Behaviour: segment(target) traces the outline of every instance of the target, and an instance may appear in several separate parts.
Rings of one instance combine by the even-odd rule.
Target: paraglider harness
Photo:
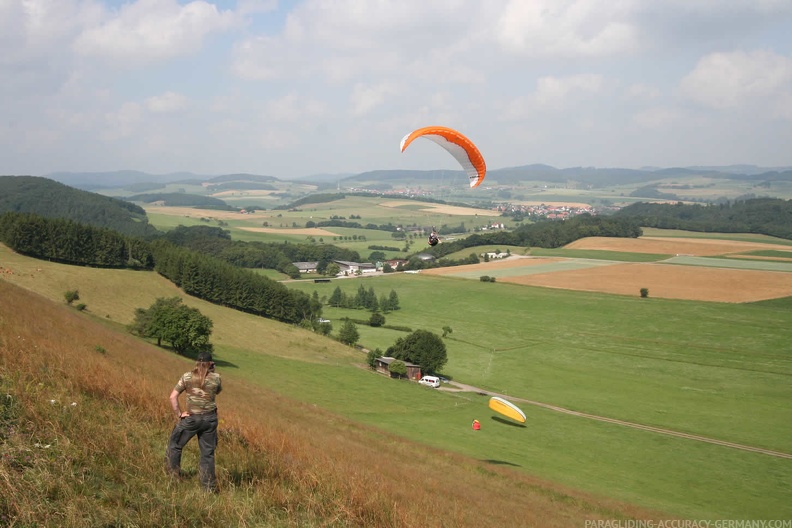
[[[428,242],[430,246],[434,246],[435,245],[439,242],[439,238],[436,232],[434,226],[432,229],[432,233],[429,235]]]

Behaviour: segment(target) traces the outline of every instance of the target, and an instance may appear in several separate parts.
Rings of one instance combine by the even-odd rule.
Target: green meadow
[[[453,380],[499,393],[607,417],[792,453],[792,351],[789,338],[792,316],[787,300],[741,305],[592,294],[415,274],[392,274],[375,277],[340,279],[324,285],[302,280],[287,285],[328,298],[337,286],[352,296],[361,285],[380,296],[396,290],[402,309],[386,315],[386,324],[441,332],[445,325],[453,330],[446,340],[449,360],[442,373]],[[232,386],[236,377],[355,420],[448,451],[680,517],[702,519],[776,519],[792,517],[792,460],[694,441],[558,413],[525,403],[521,407],[529,417],[525,425],[512,424],[492,414],[483,395],[424,388],[412,382],[387,379],[363,367],[365,354],[308,331],[243,314],[194,299],[185,300],[214,320],[213,340],[219,365]],[[137,307],[148,307],[157,296],[172,296],[180,291],[154,273],[72,267],[24,258],[0,247],[0,264],[18,271],[7,279],[62,303],[65,290],[78,288],[88,313],[123,331]],[[360,345],[384,350],[405,332],[359,325]],[[325,307],[324,313],[338,332],[341,317],[368,318],[368,312]],[[482,430],[475,434],[469,429],[473,418],[482,421]]]
[[[715,233],[653,228],[642,227],[643,237],[683,238],[692,238],[722,240],[729,240],[773,244],[784,246],[792,246],[792,240],[788,240],[761,234],[751,233]]]
[[[304,229],[309,222],[317,223],[337,218],[363,225],[402,225],[428,229],[432,226],[439,228],[444,225],[457,227],[464,224],[465,229],[471,232],[497,221],[509,223],[509,219],[501,218],[497,212],[485,209],[470,209],[471,214],[446,214],[432,208],[437,204],[419,202],[401,203],[405,200],[372,197],[348,196],[342,199],[324,203],[310,203],[291,210],[270,210],[264,218],[258,216],[254,218],[244,215],[220,221],[214,217],[212,210],[202,210],[206,220],[156,212],[146,212],[151,224],[161,230],[169,230],[179,225],[200,225],[221,226],[229,231],[234,240],[248,241],[331,244],[357,251],[363,258],[367,258],[373,250],[368,247],[372,245],[396,247],[398,251],[385,251],[387,258],[397,258],[404,255],[405,240],[395,239],[390,231],[344,227],[323,227],[330,235],[309,235],[288,232],[292,229]],[[413,236],[408,235],[411,253],[428,246],[423,235]],[[250,231],[244,228],[264,228],[264,223],[279,232]]]

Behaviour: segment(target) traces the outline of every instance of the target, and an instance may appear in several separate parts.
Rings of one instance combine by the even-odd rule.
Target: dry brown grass
[[[422,446],[282,397],[223,373],[226,388],[219,400],[221,416],[218,475],[222,493],[218,496],[203,496],[194,477],[198,450],[193,442],[185,452],[184,466],[191,478],[172,482],[163,472],[164,445],[172,423],[166,398],[177,376],[189,368],[190,362],[100,324],[87,315],[0,279],[0,413],[0,524],[15,526],[381,526],[385,527],[438,526],[582,526],[585,519],[652,518],[652,513],[546,483],[523,474]]]

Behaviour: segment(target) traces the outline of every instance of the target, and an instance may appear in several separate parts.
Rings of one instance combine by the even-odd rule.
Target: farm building
[[[385,374],[393,378],[398,378],[399,376],[390,372],[389,367],[392,362],[397,361],[394,357],[383,356],[375,359],[375,367],[378,372]],[[413,380],[420,380],[422,376],[420,366],[409,362],[404,362],[407,369],[407,373],[406,378]]]
[[[300,273],[315,273],[317,268],[318,262],[293,262],[292,264],[298,269]]]

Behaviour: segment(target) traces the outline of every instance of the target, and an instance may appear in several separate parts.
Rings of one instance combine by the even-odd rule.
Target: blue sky
[[[156,173],[188,171],[204,174],[247,172],[290,178],[322,173],[353,173],[377,169],[453,169],[456,162],[432,142],[418,140],[403,155],[398,148],[402,136],[419,126],[442,125],[459,129],[478,145],[491,169],[535,163],[557,166],[625,167],[748,164],[770,167],[792,165],[792,0],[307,0],[0,0],[0,174],[45,174],[57,171],[102,171],[133,169]]]

